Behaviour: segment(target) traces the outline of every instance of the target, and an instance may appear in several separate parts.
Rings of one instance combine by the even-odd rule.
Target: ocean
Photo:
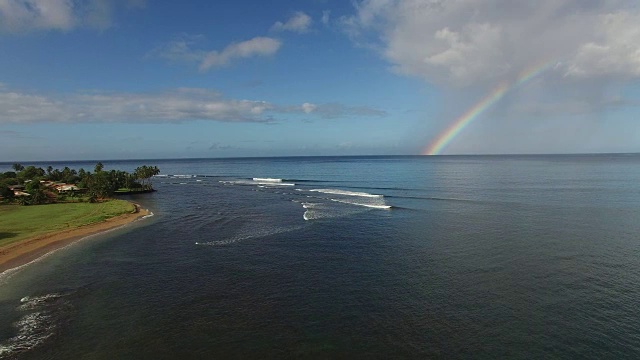
[[[0,359],[92,359],[361,358],[531,359],[535,358],[640,359],[640,155],[612,155],[324,157],[103,161],[106,169],[132,170],[142,164],[159,166],[162,175],[152,180],[157,193],[127,197],[150,209],[155,215],[108,233],[87,238],[17,270],[0,274]],[[92,169],[96,162],[69,162],[50,165]]]

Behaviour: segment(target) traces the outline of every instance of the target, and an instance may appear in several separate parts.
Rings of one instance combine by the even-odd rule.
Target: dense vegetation
[[[133,173],[119,170],[105,170],[103,164],[99,162],[95,167],[93,173],[82,169],[76,170],[65,167],[61,170],[48,166],[46,170],[39,167],[31,166],[26,167],[17,163],[12,166],[14,171],[0,173],[0,196],[5,203],[16,203],[24,205],[51,203],[65,201],[75,201],[85,199],[90,202],[94,202],[111,197],[118,189],[125,189],[129,191],[149,191],[153,190],[151,178],[159,173],[159,169],[155,166],[143,166],[136,168]],[[16,196],[10,188],[16,185],[24,185],[24,193],[29,195]],[[73,190],[65,191],[56,190],[55,184],[72,184],[76,186]]]

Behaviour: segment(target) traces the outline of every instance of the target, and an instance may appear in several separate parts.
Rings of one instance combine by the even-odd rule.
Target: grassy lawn
[[[72,228],[102,221],[108,218],[127,213],[133,212],[134,208],[133,204],[122,200],[112,200],[100,203],[66,203],[28,206],[10,205],[0,205],[0,247],[18,241],[50,232]]]

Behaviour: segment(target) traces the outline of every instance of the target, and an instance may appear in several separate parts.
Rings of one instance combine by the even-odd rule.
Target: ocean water
[[[640,359],[640,155],[559,155],[549,156],[340,157],[185,160],[107,161],[104,167],[130,170],[142,164],[158,165],[164,175],[153,180],[157,193],[130,197],[153,211],[154,216],[114,231],[83,240],[20,269],[0,275],[0,359],[363,358],[429,358],[528,359],[533,358]],[[54,165],[92,168],[93,162]]]

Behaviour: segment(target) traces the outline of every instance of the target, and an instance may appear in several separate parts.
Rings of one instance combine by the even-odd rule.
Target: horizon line
[[[640,155],[640,151],[636,152],[614,152],[562,153],[497,153],[475,154],[436,154],[432,155],[414,154],[395,154],[381,155],[366,154],[358,155],[291,155],[269,156],[242,156],[220,157],[187,157],[165,158],[146,158],[124,159],[105,159],[47,160],[0,161],[0,165],[11,165],[15,163],[23,163],[27,164],[40,163],[90,162],[100,162],[129,161],[129,162],[154,160],[159,161],[182,160],[217,160],[240,159],[257,159],[280,158],[318,158],[341,157],[419,157],[430,158],[434,157],[479,156],[569,156],[592,155]]]

